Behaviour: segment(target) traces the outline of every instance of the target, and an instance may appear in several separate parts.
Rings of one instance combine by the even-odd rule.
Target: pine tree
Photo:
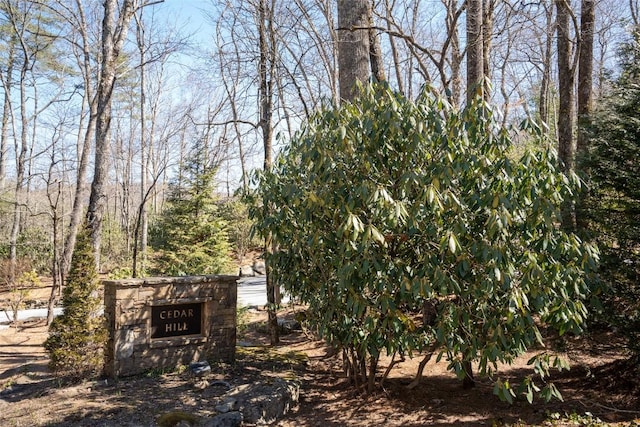
[[[151,246],[160,253],[155,263],[154,271],[159,274],[180,275],[216,274],[229,270],[231,259],[230,255],[231,249],[229,242],[226,222],[221,216],[215,195],[215,182],[216,168],[209,165],[205,150],[199,144],[194,148],[194,153],[185,163],[180,174],[181,179],[171,184],[167,203],[168,207],[163,212],[151,231]]]
[[[49,336],[44,345],[50,357],[50,366],[53,371],[71,379],[82,379],[96,376],[102,373],[104,349],[107,337],[107,333],[103,316],[99,314],[102,307],[102,300],[99,294],[100,284],[88,230],[85,226],[79,234],[62,300],[63,314],[54,319],[49,329]]]
[[[589,153],[588,169],[591,175],[591,199],[589,207],[592,232],[597,236],[603,253],[601,276],[608,290],[603,297],[607,322],[612,322],[627,336],[630,348],[640,359],[640,165],[640,68],[640,29],[636,29],[632,41],[622,48],[620,53],[622,73],[614,83],[611,92],[603,99],[598,102],[599,107],[595,112],[592,129],[592,146]]]

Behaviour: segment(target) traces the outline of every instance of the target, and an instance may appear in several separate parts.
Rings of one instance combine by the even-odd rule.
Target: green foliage
[[[589,209],[592,229],[595,233],[603,252],[601,276],[607,289],[602,298],[606,310],[604,320],[612,323],[628,337],[629,347],[640,358],[640,161],[640,74],[640,33],[636,32],[632,42],[621,51],[623,72],[618,80],[614,82],[612,92],[597,103],[599,107],[592,118],[591,146],[587,167],[591,173],[592,185]]]
[[[39,274],[50,274],[51,268],[51,260],[53,252],[53,245],[50,231],[44,229],[40,227],[31,227],[22,231],[18,237],[17,244],[17,253],[19,258],[24,258],[29,259],[32,266]]]
[[[50,274],[53,249],[50,233],[42,227],[34,226],[21,231],[16,242],[16,248],[17,258],[23,260],[28,260],[30,268],[34,268],[37,273],[45,275]],[[7,236],[7,240],[4,244],[0,244],[0,258],[9,258],[10,249]]]
[[[55,318],[49,329],[49,336],[43,345],[50,355],[50,365],[53,370],[60,375],[71,379],[82,379],[99,375],[102,371],[103,365],[104,347],[106,343],[107,333],[103,316],[99,314],[102,307],[102,300],[99,295],[100,287],[99,277],[96,270],[94,257],[88,229],[84,227],[78,234],[77,240],[66,285],[63,290],[63,296],[62,300],[63,314]]]
[[[437,346],[451,369],[462,375],[462,360],[477,360],[481,376],[490,374],[500,361],[508,363],[541,340],[540,325],[564,332],[580,333],[587,313],[583,301],[588,294],[587,275],[596,267],[597,249],[558,228],[560,204],[573,195],[579,178],[561,174],[554,151],[541,140],[537,145],[545,148],[525,152],[519,162],[508,157],[512,143],[508,132],[495,124],[490,107],[478,101],[460,111],[427,91],[414,102],[382,86],[365,89],[357,101],[321,111],[310,118],[270,171],[259,175],[257,192],[250,197],[257,230],[263,234],[272,233],[275,250],[269,259],[275,279],[297,298],[309,305],[309,318],[328,341],[346,350],[351,372],[371,383],[380,353],[409,353]],[[418,315],[428,303],[435,307],[432,317]],[[532,380],[524,391],[539,391]],[[508,383],[498,383],[498,388],[509,389]],[[549,364],[539,364],[544,375]],[[512,393],[500,394],[508,401]]]
[[[153,270],[158,274],[179,275],[217,274],[231,269],[230,254],[231,249],[228,238],[226,221],[221,216],[215,195],[215,168],[209,167],[201,149],[196,148],[195,153],[186,163],[181,174],[182,180],[171,184],[167,207],[150,229],[150,244],[159,254],[154,260]]]
[[[128,268],[130,268],[131,256],[131,239],[126,236],[130,235],[131,231],[126,229],[120,221],[115,219],[111,215],[107,214],[103,219],[100,263],[100,267],[102,271],[112,272]]]
[[[604,427],[610,424],[604,422],[590,412],[586,412],[582,415],[575,412],[575,411],[569,414],[565,413],[564,416],[556,412],[547,414],[547,423],[552,426],[563,426],[567,425],[589,427]],[[636,424],[629,424],[629,427],[631,427]]]
[[[219,204],[220,216],[226,221],[229,238],[230,243],[238,261],[242,262],[248,251],[259,248],[261,251],[263,244],[259,240],[253,237],[251,231],[253,223],[249,218],[248,213],[248,208],[242,200],[235,198],[231,198]]]

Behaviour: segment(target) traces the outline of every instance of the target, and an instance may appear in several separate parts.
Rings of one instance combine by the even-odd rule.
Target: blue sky
[[[157,12],[167,17],[171,22],[175,22],[179,28],[184,25],[188,26],[189,32],[194,31],[200,31],[207,32],[207,28],[211,28],[211,24],[206,17],[204,10],[212,9],[214,2],[211,0],[165,0],[163,4],[156,6],[158,8]]]

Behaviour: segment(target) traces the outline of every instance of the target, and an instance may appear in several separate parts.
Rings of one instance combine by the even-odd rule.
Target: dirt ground
[[[585,338],[565,339],[563,350],[573,369],[554,375],[551,379],[562,392],[565,400],[547,403],[537,400],[531,405],[521,398],[510,405],[493,396],[490,380],[480,380],[474,388],[465,391],[453,374],[447,371],[445,362],[427,364],[421,385],[411,390],[407,389],[416,371],[420,356],[397,365],[379,390],[371,396],[356,392],[342,376],[341,362],[337,356],[326,357],[327,347],[302,330],[283,335],[281,345],[270,347],[264,328],[266,312],[254,310],[242,316],[244,325],[241,340],[245,346],[239,347],[235,365],[215,365],[207,381],[223,380],[234,386],[261,378],[278,377],[295,378],[301,382],[300,404],[274,425],[285,427],[321,426],[541,426],[640,426],[640,369],[627,363],[616,336],[601,332]],[[184,369],[167,372],[155,372],[118,380],[104,379],[72,385],[63,384],[48,372],[46,356],[41,345],[47,335],[46,327],[41,320],[27,320],[13,328],[0,330],[0,426],[156,426],[160,416],[173,411],[182,411],[202,418],[216,413],[211,402],[223,392],[194,378]],[[533,373],[526,363],[531,354],[500,370],[499,376],[516,380]],[[386,368],[387,360],[382,362],[381,373]]]

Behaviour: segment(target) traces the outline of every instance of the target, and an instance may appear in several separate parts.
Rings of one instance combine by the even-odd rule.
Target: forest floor
[[[412,380],[421,357],[409,358],[395,367],[379,390],[370,395],[357,392],[342,375],[341,362],[337,356],[327,357],[327,349],[323,343],[304,331],[296,331],[283,336],[279,345],[270,347],[264,326],[266,315],[265,311],[252,310],[242,315],[241,339],[245,346],[238,348],[236,364],[214,366],[208,380],[225,380],[233,386],[272,377],[297,378],[301,384],[299,405],[274,425],[285,427],[324,426],[577,426],[640,426],[640,368],[629,364],[620,339],[611,333],[599,332],[583,337],[566,337],[561,344],[562,354],[570,361],[571,370],[553,374],[551,379],[562,392],[565,401],[527,403],[525,399],[517,399],[512,405],[500,401],[494,394],[489,380],[479,380],[474,388],[465,391],[443,361],[436,363],[434,359],[427,364],[421,384],[410,391],[407,386]],[[210,387],[202,389],[187,369],[159,372],[115,380],[104,379],[76,384],[63,384],[49,372],[42,344],[48,333],[42,320],[31,319],[0,331],[0,426],[156,426],[159,416],[174,411],[182,411],[199,417],[212,416],[215,391]],[[497,375],[514,383],[533,372],[526,363],[531,353],[500,369]],[[295,309],[284,309],[284,315],[293,316]],[[381,373],[391,361],[382,360]]]

